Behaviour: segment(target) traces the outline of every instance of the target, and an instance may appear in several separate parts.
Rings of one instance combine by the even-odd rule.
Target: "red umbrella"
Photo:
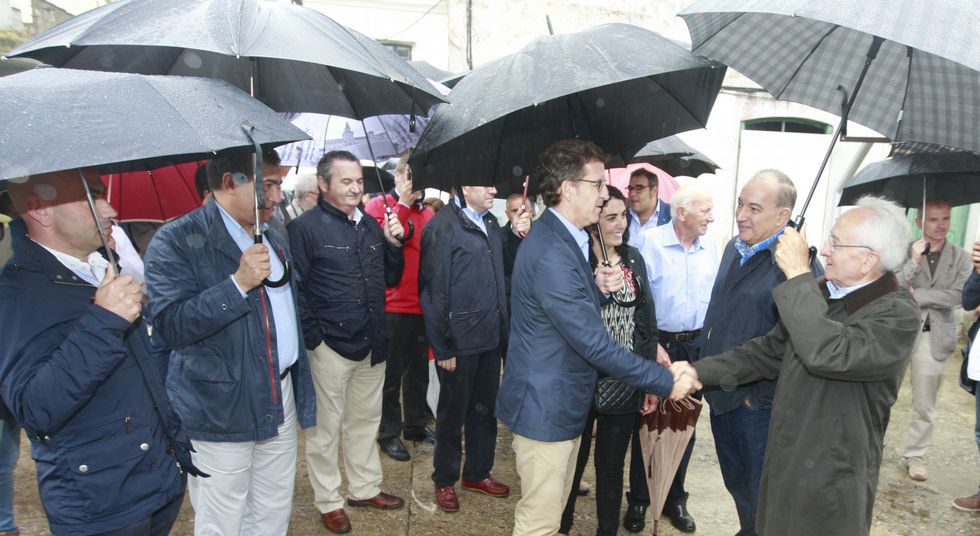
[[[199,166],[204,163],[195,161],[146,171],[106,174],[101,177],[107,188],[107,200],[119,214],[117,219],[121,222],[137,221],[158,222],[162,223],[186,214],[201,205],[201,201],[197,193],[194,176]]]

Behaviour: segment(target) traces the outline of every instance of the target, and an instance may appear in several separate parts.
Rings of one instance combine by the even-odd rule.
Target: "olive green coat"
[[[824,281],[805,273],[781,284],[772,291],[781,319],[771,332],[730,351],[694,363],[703,384],[730,388],[737,384],[778,377],[755,527],[760,536],[857,536],[869,534],[886,429],[910,353],[920,328],[919,307],[909,292],[900,288],[894,275],[890,273],[838,300],[829,299]]]

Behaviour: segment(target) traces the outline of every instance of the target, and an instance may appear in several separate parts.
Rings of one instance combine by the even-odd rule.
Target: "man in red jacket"
[[[407,461],[411,456],[399,436],[434,446],[434,434],[426,425],[426,393],[428,386],[428,366],[427,351],[429,344],[426,338],[418,291],[418,272],[422,229],[433,216],[433,212],[421,203],[423,191],[414,191],[408,160],[411,151],[404,151],[400,156],[395,172],[395,186],[391,193],[372,199],[365,208],[365,212],[382,222],[386,206],[391,207],[410,237],[404,244],[404,273],[397,287],[387,289],[385,310],[387,347],[389,352],[383,394],[382,416],[379,428],[378,442],[382,451],[394,460]],[[402,414],[400,396],[404,399],[404,420]]]

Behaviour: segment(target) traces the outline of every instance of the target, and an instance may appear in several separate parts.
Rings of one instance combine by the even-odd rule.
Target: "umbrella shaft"
[[[114,271],[116,265],[114,255],[110,246],[108,238],[101,224],[92,194],[83,170],[79,169],[79,173],[89,206],[93,216],[93,219],[106,252],[106,256],[107,260]]]

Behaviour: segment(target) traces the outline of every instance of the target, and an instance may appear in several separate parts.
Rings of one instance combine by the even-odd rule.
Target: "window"
[[[812,134],[830,134],[834,131],[830,125],[814,120],[799,118],[774,117],[770,118],[762,118],[744,121],[742,125],[745,130],[799,133]]]
[[[383,45],[390,49],[406,61],[411,61],[412,57],[412,45],[407,43],[394,42],[378,41]]]

